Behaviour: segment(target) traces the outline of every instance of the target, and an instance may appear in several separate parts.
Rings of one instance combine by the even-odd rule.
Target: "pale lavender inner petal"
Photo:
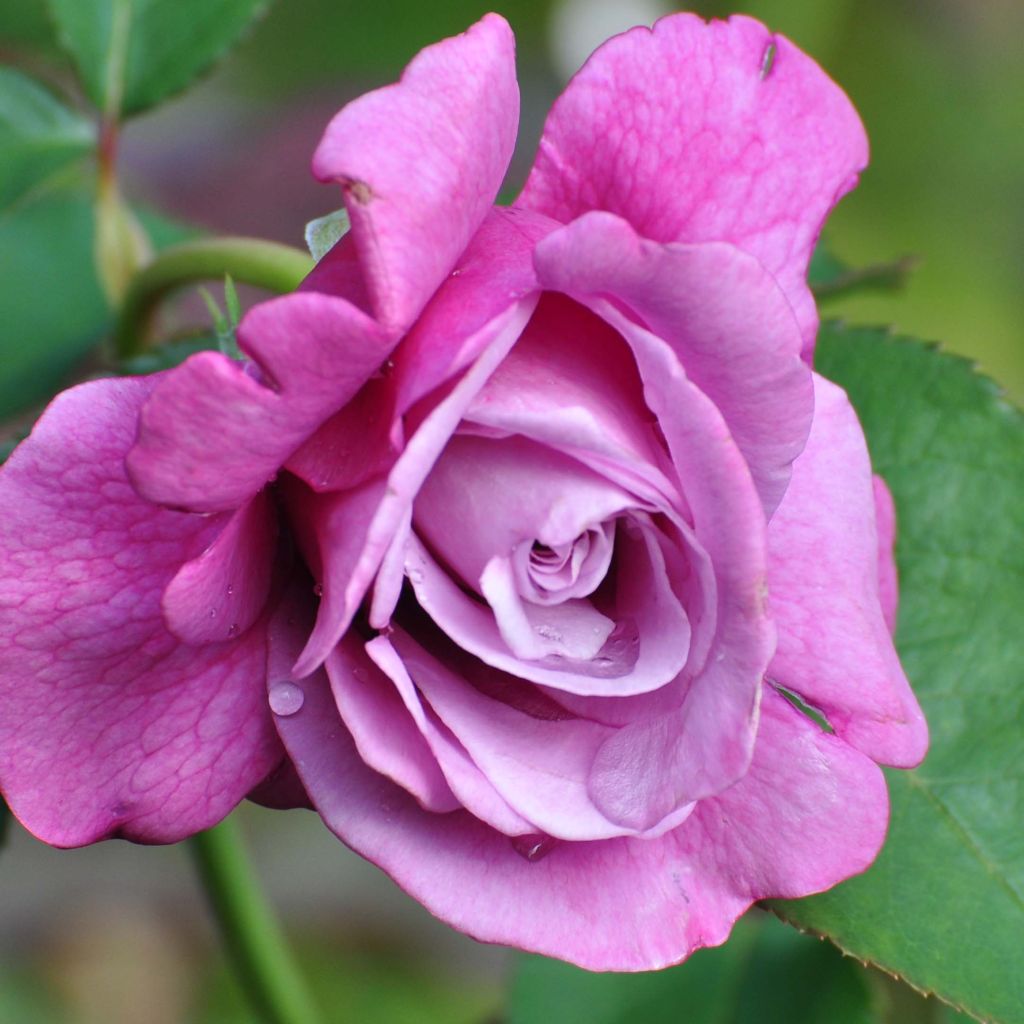
[[[522,542],[514,550],[510,558],[519,596],[535,604],[544,605],[560,604],[571,599],[588,596],[596,590],[607,574],[614,553],[615,519],[589,526],[572,540],[550,545],[536,539]]]

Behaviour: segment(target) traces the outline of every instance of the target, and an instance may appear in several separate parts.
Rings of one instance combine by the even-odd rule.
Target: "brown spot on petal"
[[[347,195],[351,195],[359,205],[368,205],[375,196],[369,185],[365,182],[353,179],[342,180],[342,186]]]

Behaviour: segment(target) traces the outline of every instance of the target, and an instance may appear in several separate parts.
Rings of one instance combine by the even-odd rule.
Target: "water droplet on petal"
[[[323,588],[322,584],[318,582],[314,584],[313,590],[314,596],[321,597],[323,594]]]
[[[302,689],[292,682],[284,681],[272,685],[269,691],[269,704],[273,713],[282,717],[287,717],[295,714],[302,708],[304,701],[304,693]]]
[[[239,629],[238,623],[233,623],[229,626],[228,633],[228,637],[232,638],[238,635]]]
[[[208,615],[211,620],[216,618],[217,612],[216,608],[210,608]]]
[[[545,624],[538,624],[534,626],[535,632],[539,634],[542,638],[549,640],[555,643],[561,643],[563,640],[563,635],[560,631],[549,625]]]
[[[227,596],[232,596],[234,592],[234,587],[232,584],[228,584],[226,591]]]
[[[511,837],[510,841],[515,851],[529,862],[536,862],[548,855],[557,844],[558,840],[548,835],[541,833],[535,833]]]

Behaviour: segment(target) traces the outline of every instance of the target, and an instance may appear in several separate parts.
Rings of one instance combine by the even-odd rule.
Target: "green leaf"
[[[59,40],[74,60],[86,92],[95,105],[111,119],[139,113],[184,88],[219,59],[255,17],[265,9],[270,0],[47,0],[58,29]]]
[[[110,318],[93,269],[93,244],[94,224],[91,198],[82,190],[63,190],[17,206],[0,220],[0,304],[4,312],[4,329],[0,334],[0,420],[52,395],[101,336]]]
[[[826,287],[834,280],[848,273],[850,269],[848,265],[837,257],[826,240],[821,238],[813,250],[807,273],[808,284],[815,293],[821,287]]]
[[[3,311],[3,330],[0,335],[0,421],[45,401],[69,380],[76,370],[87,371],[86,356],[110,330],[112,316],[101,292],[93,262],[95,225],[92,194],[84,185],[80,188],[62,188],[28,199],[0,217],[0,307]],[[157,246],[180,240],[187,230],[146,212],[139,217]]]
[[[350,229],[350,220],[346,209],[342,208],[307,223],[305,229],[305,241],[310,253],[315,261],[319,262],[326,254]]]
[[[995,386],[960,359],[884,331],[824,326],[818,343],[817,368],[846,388],[864,424],[876,470],[885,477],[896,499],[901,596],[897,642],[904,665],[931,725],[931,749],[923,765],[914,772],[887,771],[892,803],[891,833],[877,861],[866,873],[814,898],[769,904],[777,913],[803,928],[829,936],[844,949],[985,1020],[1013,1024],[1024,1022],[1024,771],[1024,631],[1024,416],[1001,398]]]
[[[560,962],[533,956],[521,958],[513,983],[508,1014],[509,1024],[682,1024],[819,1024],[872,1024],[872,991],[867,973],[854,961],[844,958],[832,945],[788,929],[772,918],[755,912],[740,920],[725,946],[697,951],[682,965],[659,972],[643,974],[593,974]]]
[[[12,68],[0,66],[0,210],[4,210],[40,184],[43,180],[69,163],[89,153],[94,144],[94,130],[90,123],[67,107],[41,85]]]
[[[905,286],[910,274],[916,268],[917,260],[913,257],[906,257],[896,260],[852,268],[838,258],[824,240],[820,240],[811,257],[808,269],[808,283],[818,302],[869,290],[880,291],[899,291]]]

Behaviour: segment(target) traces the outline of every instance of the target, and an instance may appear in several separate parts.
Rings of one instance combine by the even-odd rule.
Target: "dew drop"
[[[557,839],[542,833],[535,833],[511,837],[511,841],[514,851],[531,863],[539,861],[549,854],[558,843]]]
[[[314,584],[313,591],[314,595],[318,597],[322,597],[323,593],[323,588],[322,584],[318,582]]]
[[[211,620],[215,619],[217,615],[217,608],[210,608],[208,615]]]
[[[229,626],[228,633],[228,637],[232,638],[238,635],[239,629],[238,623],[233,623]]]
[[[234,592],[234,588],[233,584],[228,584],[226,591],[227,596],[232,596]]]
[[[563,636],[561,632],[547,624],[539,624],[534,626],[534,630],[542,637],[553,642],[558,643],[563,642]]]
[[[302,689],[292,682],[284,681],[272,685],[268,695],[270,707],[273,713],[282,717],[287,717],[295,714],[302,708],[304,701],[304,693]]]

